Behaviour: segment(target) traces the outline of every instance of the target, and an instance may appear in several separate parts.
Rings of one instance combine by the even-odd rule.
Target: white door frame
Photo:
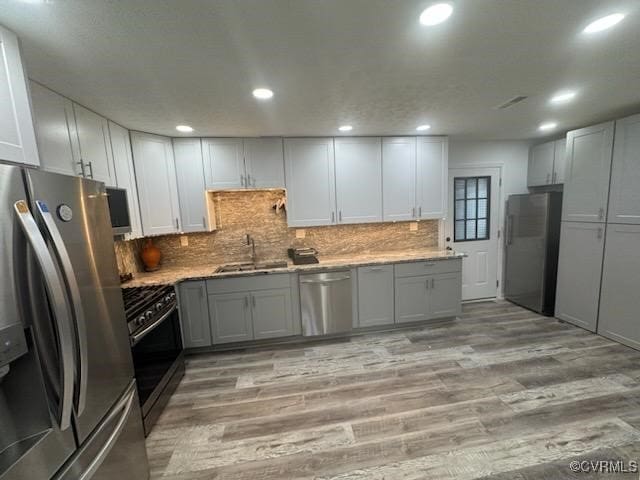
[[[503,275],[504,257],[503,228],[505,220],[504,216],[506,201],[504,194],[503,182],[504,174],[504,164],[498,163],[484,163],[482,164],[461,164],[449,165],[449,172],[447,176],[447,186],[449,183],[449,175],[452,169],[460,172],[463,177],[470,170],[496,169],[499,171],[498,192],[498,202],[497,209],[492,209],[498,213],[498,241],[497,256],[496,260],[497,264],[497,277],[499,285],[496,291],[496,298],[503,299]],[[443,250],[446,248],[445,235],[446,237],[446,223],[449,218],[444,218],[439,223],[439,248]],[[449,215],[450,207],[452,205],[454,192],[449,190],[447,193],[447,215]]]

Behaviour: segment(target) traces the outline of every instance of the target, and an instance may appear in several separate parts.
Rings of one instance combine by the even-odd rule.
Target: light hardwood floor
[[[153,479],[174,480],[197,479],[249,480],[282,479],[353,479],[364,480],[435,479],[439,480],[487,478],[493,480],[639,478],[633,475],[571,473],[568,463],[574,459],[603,459],[640,460],[640,353],[579,329],[501,301],[466,305],[460,318],[419,328],[357,336],[347,340],[188,357],[185,377],[147,440]]]

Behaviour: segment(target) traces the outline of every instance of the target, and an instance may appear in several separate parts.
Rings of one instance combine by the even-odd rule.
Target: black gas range
[[[176,294],[173,286],[164,285],[126,288],[122,289],[126,318],[128,326],[140,402],[144,419],[145,434],[148,434],[184,374],[184,365],[183,350]]]

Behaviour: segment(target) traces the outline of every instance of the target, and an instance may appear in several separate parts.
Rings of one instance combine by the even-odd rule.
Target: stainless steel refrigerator
[[[71,480],[148,479],[149,470],[116,262],[104,184],[95,181],[0,164],[0,341],[0,480],[66,479]]]
[[[505,245],[505,279],[504,286],[505,298],[516,304],[546,315],[553,315],[554,312],[562,204],[562,193],[558,192],[512,195],[508,198],[506,212]]]

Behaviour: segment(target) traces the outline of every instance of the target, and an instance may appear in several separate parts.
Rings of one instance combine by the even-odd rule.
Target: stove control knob
[[[172,292],[170,295],[170,297],[172,300],[176,298],[176,296],[175,292]]]
[[[164,303],[162,302],[157,302],[155,306],[156,311],[161,311],[163,309],[164,305]]]
[[[146,321],[146,317],[143,315],[135,319],[135,325],[138,326],[143,326]]]
[[[171,295],[166,295],[168,296],[164,297],[164,299],[166,302],[170,302],[172,299]]]
[[[145,314],[147,320],[151,320],[153,318],[154,312],[152,310],[148,310]]]

